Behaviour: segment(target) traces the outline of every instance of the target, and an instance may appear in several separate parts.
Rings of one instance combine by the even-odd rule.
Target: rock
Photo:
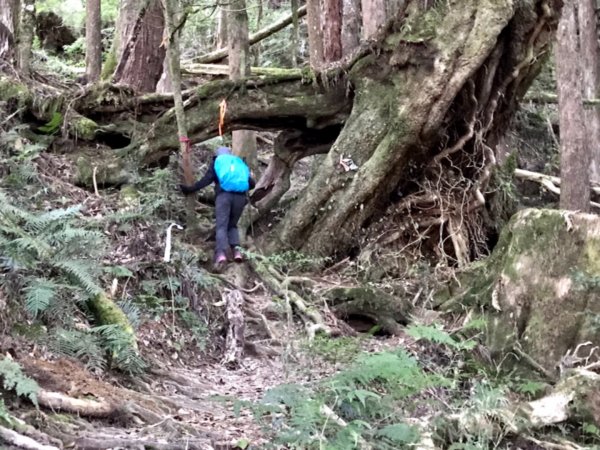
[[[498,361],[510,362],[516,345],[549,372],[558,373],[558,368],[565,365],[564,356],[580,344],[588,341],[595,345],[600,345],[600,235],[600,216],[555,210],[526,209],[516,214],[502,232],[498,243],[491,256],[462,277],[462,287],[456,292],[445,293],[454,297],[442,304],[442,309],[455,310],[461,308],[482,309],[487,318],[487,344],[493,357]],[[590,346],[581,349],[579,356],[590,351]]]

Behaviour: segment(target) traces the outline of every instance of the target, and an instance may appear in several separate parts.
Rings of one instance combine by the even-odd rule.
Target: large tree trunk
[[[5,60],[14,65],[15,51],[15,36],[18,29],[20,1],[18,0],[0,0],[0,60]]]
[[[579,30],[580,34],[581,65],[583,73],[583,94],[586,99],[597,98],[600,93],[600,48],[598,43],[597,17],[595,12],[596,0],[580,0],[578,7]],[[585,117],[587,145],[591,160],[590,169],[590,180],[600,183],[600,108],[594,107],[585,109]]]
[[[363,37],[366,39],[372,39],[376,37],[378,31],[384,24],[386,20],[386,0],[362,0]]]
[[[93,83],[99,81],[102,63],[101,20],[101,4],[100,0],[86,0],[86,74],[88,82]]]
[[[342,36],[342,54],[347,55],[358,47],[360,43],[362,21],[361,16],[361,0],[343,0]]]
[[[229,50],[229,58],[230,80],[237,81],[249,75],[250,71],[248,17],[246,9],[246,0],[231,0],[229,7],[229,14],[227,18]],[[232,132],[232,149],[235,154],[245,159],[251,169],[256,170],[258,166],[256,137],[255,132],[247,130],[240,130]]]
[[[457,205],[456,214],[469,211],[481,202],[481,189],[489,178],[489,168],[494,159],[490,151],[515,109],[517,100],[540,69],[535,63],[539,54],[547,50],[555,23],[557,5],[541,0],[528,4],[504,1],[469,0],[440,11],[423,11],[418,8],[407,8],[407,29],[387,38],[386,43],[398,38],[399,45],[386,47],[370,64],[353,70],[351,80],[355,88],[353,109],[340,135],[301,197],[289,211],[279,227],[279,246],[296,248],[310,253],[327,254],[343,253],[358,245],[361,229],[380,210],[390,204],[392,196],[403,196],[413,188],[408,182],[416,180],[425,167],[431,173],[447,173],[446,164],[455,164],[466,157],[471,158],[481,170],[463,171],[465,201]],[[346,170],[342,158],[356,163],[357,170]],[[431,27],[428,31],[410,28],[428,22]],[[449,211],[442,211],[437,223],[444,224]],[[430,21],[435,15],[440,18],[434,27]],[[415,34],[420,34],[420,42],[413,43]],[[441,205],[430,205],[431,209],[439,209]],[[445,8],[441,2],[436,8]]]
[[[339,60],[342,56],[342,0],[323,0],[323,43],[324,41],[323,57],[326,62],[333,62]]]
[[[321,5],[320,0],[307,0],[307,23],[308,31],[309,53],[310,64],[313,69],[318,69],[321,67],[323,60],[323,40],[321,18]]]
[[[119,43],[117,49],[117,65],[114,75],[114,81],[131,87],[138,92],[154,92],[158,81],[161,77],[165,55],[165,49],[161,42],[163,37],[164,23],[163,7],[161,0],[145,0],[140,7],[138,2],[133,2],[121,11],[118,34]]]
[[[22,74],[29,75],[30,69],[31,54],[35,30],[35,19],[36,15],[35,0],[23,0],[23,5],[19,30],[18,35],[18,67]]]
[[[556,56],[560,122],[561,160],[561,188],[560,205],[562,209],[588,211],[590,198],[589,182],[590,154],[586,149],[584,114],[582,95],[581,64],[579,60],[580,46],[578,35],[577,14],[574,0],[567,0],[564,6],[558,30]]]

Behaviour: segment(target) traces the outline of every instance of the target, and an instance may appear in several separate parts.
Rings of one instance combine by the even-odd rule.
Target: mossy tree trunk
[[[457,2],[441,2],[434,8],[422,10],[417,2],[406,2],[405,30],[387,35],[378,55],[372,55],[358,63],[349,74],[355,90],[352,112],[340,135],[302,196],[279,226],[279,247],[290,246],[310,253],[331,254],[347,251],[357,243],[361,228],[369,222],[377,212],[389,205],[391,197],[405,191],[426,167],[441,167],[454,158],[466,156],[475,159],[477,167],[485,167],[493,157],[489,152],[516,106],[516,101],[523,93],[538,70],[536,62],[549,45],[556,25],[558,5],[542,0],[526,3],[507,1],[472,0]],[[486,176],[482,171],[464,191],[474,203],[479,200],[478,177]],[[358,168],[348,171],[339,161],[350,158]]]
[[[22,74],[29,75],[30,69],[31,54],[35,30],[36,10],[35,0],[23,0],[20,28],[18,34],[18,67]]]
[[[12,64],[14,63],[16,33],[18,29],[19,19],[19,1],[15,0],[0,0],[0,60],[5,60]]]

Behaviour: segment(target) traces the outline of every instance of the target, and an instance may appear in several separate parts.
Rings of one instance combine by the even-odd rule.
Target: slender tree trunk
[[[114,82],[127,85],[139,92],[154,92],[162,73],[165,50],[161,44],[165,22],[161,0],[144,0],[140,5],[137,1],[127,5],[127,9],[121,11],[123,17],[119,17],[119,43],[117,49],[117,64],[114,75]]]
[[[345,56],[358,47],[360,43],[362,21],[361,16],[361,0],[343,0],[342,34],[342,52]]]
[[[386,0],[362,0],[363,35],[364,39],[374,39],[381,26],[385,25],[386,17]]]
[[[236,81],[248,75],[250,70],[248,18],[246,7],[246,0],[232,0],[229,5],[230,10],[227,18],[228,30],[229,54],[229,63],[230,79]],[[240,130],[232,132],[232,149],[235,154],[244,158],[252,170],[256,171],[258,167],[256,137],[255,132],[246,130]]]
[[[86,0],[86,74],[88,83],[94,83],[99,80],[102,66],[101,10],[101,0]]]
[[[181,15],[179,0],[164,0],[164,31],[167,37],[167,49],[166,56],[171,81],[177,126],[177,131],[180,138],[180,146],[183,180],[184,184],[188,185],[192,185],[195,181],[190,150],[187,140],[188,136],[187,124],[182,96],[181,85],[180,52],[179,31],[175,30]],[[198,225],[198,220],[195,213],[195,201],[193,197],[189,196],[186,200],[186,220],[188,228],[192,230],[196,229]]]
[[[582,74],[584,98],[598,98],[600,91],[600,48],[598,44],[598,39],[596,9],[596,0],[579,0],[578,11]],[[600,108],[586,108],[585,116],[587,148],[590,153],[590,180],[600,183]]]
[[[298,9],[299,5],[298,0],[291,0],[292,18],[293,29],[292,33],[292,37],[290,45],[290,49],[292,64],[293,68],[298,66],[298,54],[299,32],[299,24]]]
[[[329,62],[338,61],[342,56],[342,0],[323,0],[323,44],[324,42],[323,55],[324,61]]]
[[[308,37],[309,44],[310,66],[316,70],[322,66],[323,60],[323,54],[324,50],[323,45],[323,37],[321,19],[321,5],[320,0],[307,0],[307,15]]]
[[[14,64],[15,60],[15,44],[19,23],[19,16],[20,4],[19,0],[0,0],[0,60],[6,60],[10,62],[10,64]]]
[[[217,23],[216,42],[216,49],[226,48],[228,45],[227,20],[227,11],[223,5],[219,6]]]
[[[590,155],[586,148],[584,114],[582,98],[581,65],[579,60],[580,48],[578,40],[578,32],[575,0],[566,0],[562,10],[562,14],[558,28],[556,54],[557,76],[560,119],[561,165],[561,188],[560,205],[561,209],[588,211],[590,198],[589,181],[589,169]]]
[[[18,34],[18,62],[19,70],[25,75],[29,75],[30,71],[31,53],[35,31],[36,11],[35,4],[35,0],[23,0],[23,7],[21,15],[21,22]]]

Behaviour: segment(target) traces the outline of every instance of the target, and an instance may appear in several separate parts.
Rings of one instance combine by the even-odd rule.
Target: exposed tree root
[[[0,426],[0,439],[8,444],[24,449],[29,450],[57,450],[60,448],[54,446],[42,444],[31,438],[27,436],[20,434],[13,430]]]
[[[309,337],[313,338],[318,331],[328,335],[332,334],[332,330],[327,324],[317,309],[309,307],[303,298],[296,292],[288,287],[285,281],[285,277],[273,269],[259,262],[252,264],[255,270],[264,283],[274,294],[282,297],[292,306],[296,309],[304,323]]]
[[[116,414],[119,408],[115,405],[108,402],[73,398],[60,393],[47,391],[40,388],[37,394],[38,403],[42,406],[55,411],[62,411],[89,417],[105,418],[110,416]]]
[[[245,338],[244,334],[245,328],[243,309],[244,299],[240,290],[226,290],[224,296],[224,300],[227,310],[227,314],[228,330],[226,340],[226,348],[225,355],[223,359],[223,364],[228,367],[233,368],[238,366],[242,360],[245,342]]]

